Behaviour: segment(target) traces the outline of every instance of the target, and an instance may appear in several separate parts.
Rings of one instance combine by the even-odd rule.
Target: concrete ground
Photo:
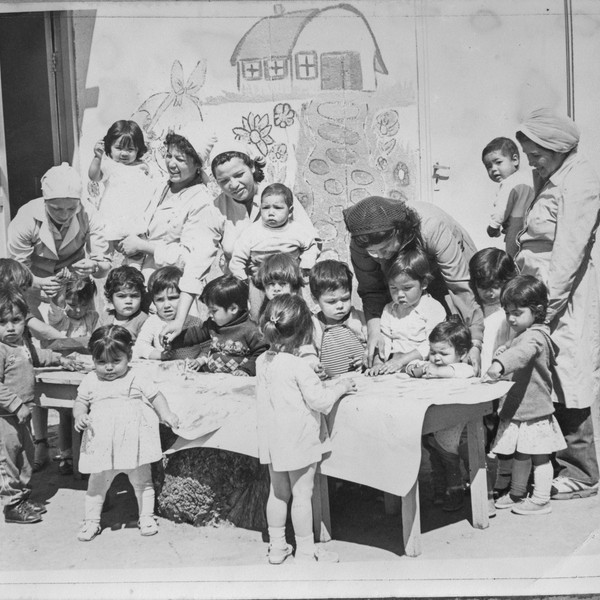
[[[421,485],[422,555],[414,559],[403,555],[400,515],[386,516],[381,493],[367,487],[345,484],[331,498],[333,538],[326,546],[340,554],[340,564],[295,564],[291,558],[279,567],[266,564],[266,542],[263,532],[225,526],[197,528],[159,518],[160,534],[144,539],[137,530],[135,499],[125,480],[117,480],[110,493],[110,508],[103,515],[103,531],[93,542],[83,543],[75,540],[82,514],[86,482],[59,474],[55,461],[34,478],[34,499],[46,502],[48,511],[41,523],[30,525],[5,524],[0,518],[0,599],[24,598],[145,598],[206,598],[413,597],[552,596],[581,594],[600,598],[600,498],[552,502],[552,514],[527,518],[501,510],[484,531],[471,528],[468,509],[448,515],[430,503],[428,485]]]

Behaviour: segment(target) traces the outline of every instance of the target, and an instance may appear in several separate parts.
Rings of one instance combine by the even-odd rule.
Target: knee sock
[[[155,493],[152,483],[142,486],[133,486],[139,510],[139,517],[151,517],[154,515]]]
[[[524,460],[515,458],[513,461],[512,472],[512,477],[510,491],[510,495],[514,498],[525,498],[527,491],[527,486],[531,468],[531,462],[529,458]]]
[[[312,534],[305,536],[300,536],[296,535],[295,538],[297,546],[297,553],[305,555],[315,556],[316,548],[314,540],[314,535]]]
[[[270,545],[276,548],[285,548],[287,545],[285,535],[285,527],[270,527],[269,525],[268,529],[269,539]]]
[[[547,462],[533,467],[534,487],[532,495],[532,500],[539,504],[546,504],[550,499],[551,490],[553,475],[553,469],[550,462]]]

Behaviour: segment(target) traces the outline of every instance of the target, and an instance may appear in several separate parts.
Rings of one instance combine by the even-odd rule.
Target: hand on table
[[[473,366],[475,376],[478,377],[481,373],[481,349],[475,346],[473,346],[469,352],[468,356],[470,364]]]
[[[163,416],[162,421],[172,429],[175,429],[179,427],[179,418],[174,412],[168,411]]]
[[[165,349],[169,348],[173,340],[182,332],[183,328],[180,324],[175,321],[169,321],[163,328],[159,336],[160,342]]]
[[[60,359],[60,365],[66,370],[71,371],[75,371],[77,370],[77,366],[76,359],[74,358],[70,358],[61,356]]]
[[[495,381],[501,378],[503,374],[503,369],[502,364],[496,361],[493,361],[492,364],[485,375],[482,378],[482,382],[488,382]]]

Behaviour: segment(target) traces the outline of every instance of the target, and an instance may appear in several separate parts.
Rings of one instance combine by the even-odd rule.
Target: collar
[[[211,323],[213,330],[220,331],[226,328],[233,327],[241,324],[245,322],[249,319],[248,311],[244,310],[245,311],[240,312],[237,317],[228,323],[219,327],[211,317],[208,319]]]
[[[326,323],[322,310],[318,312],[316,316],[322,326],[326,329],[332,328],[338,326],[347,326],[351,315],[351,311],[349,311],[347,315],[340,321],[332,324]]]

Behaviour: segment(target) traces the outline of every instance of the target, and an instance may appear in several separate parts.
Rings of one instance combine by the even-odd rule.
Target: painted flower
[[[291,127],[294,123],[296,113],[291,107],[289,103],[280,103],[275,106],[273,113],[274,119],[274,125],[281,128]]]
[[[393,136],[397,134],[399,130],[398,116],[397,112],[393,110],[389,110],[377,116],[376,120],[377,124],[377,128],[380,135],[385,136]]]
[[[268,146],[273,144],[274,140],[269,134],[272,126],[269,122],[269,116],[266,114],[262,116],[249,113],[247,117],[242,117],[242,127],[236,127],[232,130],[237,139],[253,145],[257,148],[262,155],[266,156],[268,152]]]
[[[271,161],[276,162],[283,162],[287,161],[288,154],[287,150],[287,146],[284,142],[279,144],[273,144],[269,150],[269,157]]]

